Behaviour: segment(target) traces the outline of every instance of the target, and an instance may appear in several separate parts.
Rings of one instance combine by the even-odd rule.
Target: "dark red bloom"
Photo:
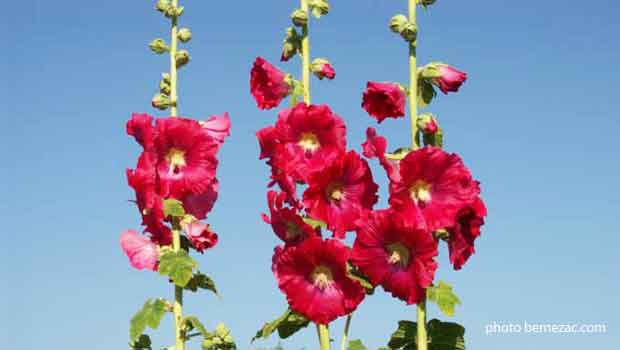
[[[377,193],[378,187],[373,180],[371,172],[366,161],[362,159],[356,152],[352,151],[342,155],[318,171],[313,172],[308,178],[308,187],[304,193],[303,200],[306,209],[311,217],[326,222],[329,229],[333,231],[335,236],[339,238],[344,238],[347,231],[355,230],[355,222],[364,211],[371,210],[378,199]]]
[[[126,123],[126,130],[128,135],[133,136],[140,145],[146,150],[152,151],[154,149],[155,131],[153,124],[153,117],[147,114],[141,113],[132,113],[131,119]]]
[[[323,240],[319,238],[308,238],[297,246],[287,248],[283,251],[277,252],[278,256],[274,266],[274,273],[278,281],[279,287],[287,297],[288,303],[293,311],[300,313],[313,322],[320,324],[327,324],[339,317],[349,314],[355,310],[365,296],[365,292],[359,283],[347,277],[347,260],[349,259],[350,249],[338,240],[333,239]]]
[[[479,237],[481,232],[480,229],[484,222],[484,218],[487,214],[486,207],[481,199],[477,198],[472,205],[461,209],[457,215],[456,223],[453,227],[448,229],[449,235],[448,245],[449,249],[450,260],[455,270],[460,270],[467,261],[471,255],[475,253],[474,243],[477,237]]]
[[[368,277],[373,285],[381,285],[385,291],[409,304],[414,304],[422,300],[425,295],[425,289],[432,284],[435,272],[438,266],[434,259],[438,254],[437,243],[431,234],[421,226],[415,226],[422,223],[416,223],[410,226],[400,225],[401,221],[392,210],[373,211],[365,218],[360,220],[350,260],[364,275]]]
[[[160,183],[161,195],[166,198],[174,198],[181,199],[190,194],[201,194],[211,190],[217,165],[217,160],[215,156],[219,146],[202,128],[198,121],[182,118],[163,118],[156,121],[157,136],[155,144],[158,158],[157,165],[158,176]]]
[[[458,70],[451,66],[442,64],[437,67],[440,74],[440,76],[433,79],[433,83],[438,86],[441,91],[445,94],[449,92],[457,92],[460,86],[465,82],[467,78],[467,74]]]
[[[288,208],[284,207],[284,201],[288,198],[286,194],[273,191],[269,191],[267,196],[270,212],[270,217],[262,213],[263,220],[272,226],[275,234],[286,243],[293,245],[298,243],[309,237],[319,236],[316,230],[306,223],[295,208]]]
[[[196,221],[182,225],[186,235],[186,236],[192,245],[198,252],[203,253],[205,249],[209,249],[213,247],[217,244],[218,240],[218,235],[210,229],[209,225]]]
[[[368,82],[366,91],[363,94],[363,98],[362,107],[367,111],[369,115],[375,118],[380,123],[387,118],[394,118],[403,117],[405,114],[405,107],[406,97],[400,86],[395,83]]]
[[[251,93],[260,109],[270,109],[278,106],[285,97],[289,95],[291,89],[289,85],[286,81],[286,77],[285,73],[281,71],[261,57],[257,57],[251,70],[250,89]]]
[[[186,212],[199,220],[202,220],[206,218],[208,213],[212,210],[214,204],[218,197],[219,182],[214,178],[209,187],[203,192],[196,194],[191,193],[182,198],[183,205]]]
[[[452,227],[455,223],[455,219],[457,212],[474,201],[480,193],[478,183],[472,179],[470,172],[456,154],[449,154],[437,147],[426,147],[409,153],[405,158],[400,161],[400,180],[391,184],[389,201],[392,207],[401,212],[410,220],[421,213],[424,217],[429,230],[433,231],[438,229]]]

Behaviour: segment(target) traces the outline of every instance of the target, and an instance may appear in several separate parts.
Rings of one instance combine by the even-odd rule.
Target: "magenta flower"
[[[158,249],[156,244],[152,242],[147,238],[139,235],[133,230],[126,230],[121,234],[120,239],[121,248],[128,257],[132,266],[139,270],[146,269],[154,271],[157,271],[159,255]]]

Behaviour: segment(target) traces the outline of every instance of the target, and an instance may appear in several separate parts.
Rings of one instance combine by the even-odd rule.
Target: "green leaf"
[[[162,254],[160,256],[159,269],[159,273],[164,276],[168,276],[178,287],[185,287],[192,278],[192,271],[197,265],[196,261],[188,255],[186,251],[182,250],[176,251],[168,248],[162,250]]]
[[[418,105],[421,109],[429,105],[433,99],[437,94],[432,84],[424,79],[418,79]]]
[[[457,296],[453,291],[453,289],[451,285],[441,280],[438,285],[427,288],[427,299],[436,303],[444,315],[449,316],[454,316],[455,312],[455,305],[461,305],[461,302]]]
[[[280,317],[273,321],[265,323],[261,329],[257,331],[256,335],[253,337],[252,342],[259,338],[266,339],[277,330],[280,338],[285,339],[289,337],[301,329],[306,327],[310,322],[303,316],[289,309],[287,309]]]
[[[375,288],[367,277],[358,270],[358,269],[348,261],[347,266],[347,276],[351,279],[355,280],[364,288],[367,295],[373,295]]]
[[[135,342],[143,333],[147,326],[155,330],[159,325],[164,315],[167,311],[167,302],[163,299],[159,298],[157,299],[150,299],[146,301],[141,310],[138,311],[132,318],[130,322],[130,341]]]
[[[465,350],[465,346],[464,337],[465,329],[461,326],[455,323],[442,322],[436,319],[427,322],[428,350]],[[394,332],[388,344],[389,349],[394,350],[415,350],[417,347],[417,323],[410,321],[399,321],[398,329]]]
[[[129,344],[132,350],[152,350],[152,344],[151,340],[149,336],[145,334],[143,334],[138,337],[138,339],[134,341]]]
[[[195,329],[205,338],[209,337],[211,335],[204,326],[198,318],[194,316],[187,316],[186,318],[185,316],[183,323],[185,327],[186,334]]]
[[[200,288],[201,289],[212,291],[215,295],[220,296],[214,282],[209,276],[198,271],[192,277],[186,285],[185,289],[193,292],[197,292]]]
[[[182,217],[186,214],[184,209],[181,201],[174,199],[166,199],[163,203],[163,207],[164,217],[169,217],[169,216],[177,218]]]
[[[362,341],[358,339],[359,340],[353,340],[349,341],[348,345],[347,350],[367,350],[367,348],[362,342]]]
[[[438,128],[437,132],[434,134],[424,134],[423,132],[423,141],[425,146],[429,145],[438,147],[443,148],[443,132],[441,128]]]
[[[327,224],[324,222],[320,220],[313,219],[309,217],[304,217],[303,220],[306,224],[310,225],[311,227],[315,229],[318,228],[322,228],[326,229],[327,228]]]

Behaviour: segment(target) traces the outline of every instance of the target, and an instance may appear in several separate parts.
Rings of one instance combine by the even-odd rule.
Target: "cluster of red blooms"
[[[163,202],[167,199],[175,199],[181,201],[190,220],[183,220],[183,227],[186,237],[193,248],[201,252],[216,245],[218,237],[207,225],[199,221],[205,219],[212,208],[218,194],[218,181],[216,177],[217,155],[221,145],[229,134],[230,122],[228,115],[213,116],[203,122],[191,119],[172,117],[154,120],[152,116],[145,114],[133,114],[127,125],[127,132],[144,148],[139,158],[136,168],[127,170],[128,185],[135,191],[137,205],[141,215],[145,233],[148,233],[148,238],[139,235],[134,231],[126,231],[121,236],[121,246],[128,256],[132,265],[137,268],[157,270],[158,252],[157,246],[169,246],[172,242],[172,234],[163,210]]]
[[[374,286],[379,285],[396,297],[412,305],[424,297],[425,289],[433,283],[437,262],[439,236],[447,241],[452,265],[459,270],[474,252],[474,241],[479,236],[486,210],[481,199],[479,186],[458,156],[430,146],[410,152],[399,160],[386,157],[387,141],[372,128],[367,130],[367,140],[363,145],[363,155],[368,158],[377,158],[387,173],[389,180],[389,209],[375,210],[378,189],[366,160],[357,153],[346,148],[346,125],[328,106],[300,104],[280,111],[274,125],[266,127],[257,132],[261,150],[260,159],[266,159],[271,169],[271,187],[277,185],[277,190],[270,190],[267,195],[270,213],[262,216],[284,243],[275,249],[272,268],[280,288],[286,296],[291,309],[319,324],[325,324],[354,311],[365,296],[365,291],[355,279],[350,278],[348,264],[354,265]],[[251,75],[251,92],[261,109],[275,108],[289,93],[284,73],[260,58],[255,63]],[[380,121],[387,117],[404,116],[406,96],[398,84],[369,83],[363,99],[363,108]],[[465,78],[451,88],[439,77],[435,83],[443,90],[455,91]],[[349,248],[342,241],[350,231],[356,234],[353,247]],[[321,236],[321,225],[333,233],[330,238]]]

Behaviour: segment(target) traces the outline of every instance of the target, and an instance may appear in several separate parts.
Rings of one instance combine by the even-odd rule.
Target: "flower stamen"
[[[304,132],[306,133],[302,133],[300,140],[298,141],[298,145],[306,151],[313,152],[314,152],[320,148],[320,143],[318,138],[314,133],[308,132]]]
[[[407,247],[400,243],[394,243],[387,246],[386,249],[389,255],[388,262],[393,265],[397,265],[402,268],[406,268],[408,266],[410,258],[410,253]]]
[[[431,201],[431,191],[432,185],[422,180],[417,180],[409,189],[411,199],[416,203],[422,202],[426,203]]]
[[[170,174],[177,174],[181,168],[186,165],[185,155],[185,151],[172,147],[166,155],[166,160],[168,163],[170,168],[169,169]]]
[[[323,290],[330,286],[334,281],[332,273],[330,269],[323,265],[319,265],[321,266],[316,267],[312,274],[311,279],[314,285],[318,287],[319,289]]]

